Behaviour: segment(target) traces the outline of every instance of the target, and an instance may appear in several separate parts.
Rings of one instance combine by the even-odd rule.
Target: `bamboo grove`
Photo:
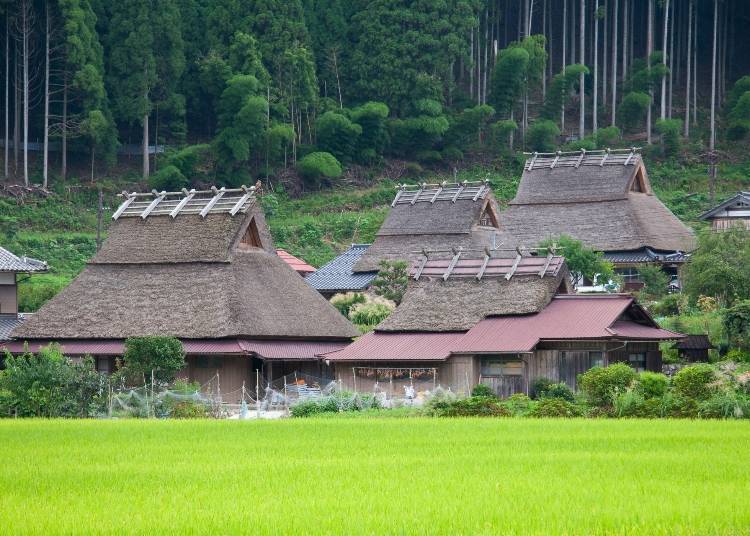
[[[162,184],[178,184],[196,169],[210,167],[218,182],[239,183],[309,159],[299,172],[331,178],[349,163],[373,164],[385,155],[435,162],[457,160],[467,151],[503,148],[550,149],[562,142],[584,147],[615,142],[651,143],[677,136],[700,142],[711,159],[718,141],[743,138],[750,128],[750,45],[742,32],[750,17],[750,5],[738,0],[294,0],[0,0],[2,107],[3,176],[24,183],[48,183],[71,174],[96,176],[116,163],[138,162],[145,180],[154,174],[155,156],[170,148],[159,169]]]

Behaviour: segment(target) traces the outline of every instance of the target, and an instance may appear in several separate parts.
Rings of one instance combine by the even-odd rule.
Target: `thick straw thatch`
[[[143,222],[138,218],[122,218],[113,223],[110,236],[99,254],[71,284],[12,334],[15,338],[29,339],[122,338],[147,335],[168,335],[188,339],[240,336],[270,338],[350,338],[358,334],[353,326],[277,256],[259,210],[249,210],[247,214],[208,215],[205,220],[196,215],[181,215],[174,219],[167,216],[151,216]],[[254,217],[264,249],[239,247],[238,242]]]
[[[455,248],[474,249],[492,248],[495,244],[494,235],[500,232],[496,228],[479,225],[481,215],[486,210],[490,210],[497,215],[496,201],[491,193],[487,192],[483,198],[478,198],[475,202],[471,199],[460,199],[455,202],[448,200],[438,200],[433,203],[427,202],[419,202],[412,205],[399,203],[392,207],[374,242],[354,267],[355,272],[377,271],[382,260],[405,260],[411,262],[420,255],[416,253],[425,248],[430,250]]]
[[[582,241],[585,245],[601,251],[633,250],[647,247],[664,251],[692,251],[695,247],[694,233],[666,208],[652,192],[644,166],[639,158],[634,165],[615,165],[548,168],[525,169],[516,198],[500,216],[500,223],[503,233],[501,239],[505,245],[533,247],[543,240],[566,234]]]
[[[466,331],[487,316],[529,314],[539,312],[548,304],[557,291],[567,292],[571,290],[567,268],[563,267],[552,274],[541,277],[534,275],[513,276],[509,281],[504,277],[486,277],[478,282],[475,277],[449,278],[446,282],[441,278],[421,278],[417,281],[412,280],[402,302],[392,315],[377,327],[377,331]]]

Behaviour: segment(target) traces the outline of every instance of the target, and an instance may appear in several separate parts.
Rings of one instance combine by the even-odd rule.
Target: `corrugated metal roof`
[[[671,340],[682,337],[682,335],[671,331],[641,324],[626,320],[618,320],[612,324],[609,329],[616,335],[621,338],[630,339],[659,340]]]
[[[463,336],[465,332],[451,332],[435,333],[431,332],[411,333],[392,333],[372,332],[365,335],[341,351],[321,355],[324,359],[332,361],[415,361],[444,360],[448,358],[452,346]]]
[[[347,342],[315,341],[269,340],[227,339],[182,340],[186,355],[234,355],[245,356],[255,354],[266,360],[318,360],[318,354],[340,350],[346,346]],[[73,341],[59,341],[64,354],[74,356],[85,355],[116,356],[124,354],[124,340],[110,340],[82,339]],[[3,347],[14,353],[23,352],[25,343],[21,340],[4,343]],[[47,345],[52,341],[34,341],[28,344],[29,351],[36,352],[42,347]]]
[[[353,244],[349,249],[304,279],[317,291],[358,291],[366,289],[377,276],[377,272],[353,272],[353,268],[366,251],[370,244]]]
[[[48,267],[46,262],[27,257],[19,257],[4,248],[0,247],[0,272],[21,272],[25,273],[32,272],[42,272],[47,271]]]
[[[315,268],[304,261],[292,255],[286,251],[282,249],[277,249],[276,252],[279,257],[283,260],[293,269],[297,272],[304,276],[304,275],[312,273],[316,271]]]
[[[18,326],[30,315],[28,314],[20,313],[16,315],[14,314],[9,315],[5,314],[0,315],[0,341],[11,340],[10,333]]]

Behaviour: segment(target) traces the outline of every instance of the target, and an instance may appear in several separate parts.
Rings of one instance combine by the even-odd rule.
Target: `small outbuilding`
[[[696,335],[686,335],[674,344],[673,348],[678,350],[679,358],[689,362],[707,362],[709,359],[709,351],[716,348],[710,341],[708,335],[702,334]]]
[[[699,220],[710,221],[713,231],[722,231],[737,226],[750,231],[750,192],[738,192],[738,193],[711,209],[699,216]]]
[[[31,315],[19,312],[18,285],[20,276],[28,276],[32,274],[45,272],[49,269],[45,262],[24,256],[20,257],[1,247],[0,248],[0,341],[9,341],[11,332],[21,325]]]

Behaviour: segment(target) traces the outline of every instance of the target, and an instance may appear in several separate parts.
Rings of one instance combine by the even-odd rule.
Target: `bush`
[[[442,161],[442,156],[440,152],[435,150],[424,150],[416,153],[415,157],[420,163],[429,165],[430,164],[436,164]]]
[[[349,311],[348,317],[354,324],[368,326],[375,326],[379,324],[389,316],[395,308],[394,303],[382,298],[376,298],[363,303],[354,304]]]
[[[327,152],[314,152],[307,155],[297,163],[297,170],[306,182],[310,185],[318,187],[323,180],[328,180],[340,177],[343,171],[340,163],[333,155]]]
[[[625,96],[620,105],[618,113],[625,130],[631,131],[641,125],[645,118],[649,106],[651,102],[651,98],[648,94],[640,92],[631,92]]]
[[[579,379],[579,387],[584,393],[591,404],[598,407],[603,407],[612,405],[614,398],[618,393],[623,392],[631,385],[636,378],[636,373],[631,367],[623,363],[615,363],[605,368],[595,367],[582,374]]]
[[[646,371],[639,373],[639,392],[647,399],[660,398],[666,394],[668,388],[669,380],[664,374]]]
[[[552,418],[563,417],[565,418],[578,417],[582,415],[580,409],[570,402],[559,398],[546,398],[539,401],[530,411],[529,416],[539,418]]]
[[[661,135],[662,152],[664,156],[670,157],[677,156],[681,150],[681,139],[682,121],[678,119],[659,119],[656,123],[656,129]]]
[[[330,300],[330,302],[343,316],[349,317],[350,311],[354,305],[365,303],[367,300],[363,293],[347,292],[334,295]]]
[[[153,189],[171,191],[177,191],[188,186],[189,185],[189,181],[175,165],[166,165],[152,175],[149,182]]]
[[[316,121],[316,125],[317,146],[323,151],[331,154],[337,159],[342,162],[349,162],[354,155],[358,139],[362,132],[362,127],[352,121],[344,115],[333,111],[328,111],[321,115]]]
[[[540,393],[539,398],[545,399],[550,398],[556,398],[573,402],[574,400],[574,393],[565,382],[551,384],[544,390]]]
[[[364,410],[375,409],[380,408],[380,404],[373,394],[363,394],[344,391],[330,396],[309,400],[300,401],[290,407],[289,410],[292,417],[308,417],[324,413],[349,412],[358,412]]]
[[[660,301],[656,302],[649,307],[650,312],[654,315],[659,316],[676,316],[680,314],[681,295],[676,293],[674,294],[669,294],[663,297]]]
[[[522,393],[515,393],[503,401],[502,402],[503,407],[507,408],[512,416],[524,416],[528,414],[533,404],[532,400],[526,395]]]
[[[730,308],[725,311],[723,317],[723,325],[730,343],[731,344],[741,350],[750,350],[750,300],[742,300],[737,302]]]
[[[471,394],[472,397],[496,397],[496,395],[492,389],[488,386],[484,384],[478,384],[473,387]]]
[[[665,410],[661,398],[653,398],[647,399],[640,390],[629,388],[622,392],[617,394],[613,400],[614,416],[621,417],[656,418],[663,416]]]
[[[708,418],[746,418],[750,417],[750,397],[744,394],[738,393],[732,389],[727,389],[716,393],[706,400],[699,404],[698,412],[701,417]]]
[[[678,397],[700,401],[708,399],[714,391],[711,385],[717,380],[713,367],[708,364],[696,364],[682,369],[673,377],[672,384],[675,395]]]
[[[530,392],[533,399],[541,398],[544,392],[553,384],[552,380],[547,378],[541,377],[536,379],[532,382]]]
[[[496,397],[492,396],[488,397],[484,396],[473,396],[468,398],[440,402],[432,405],[430,409],[430,414],[439,417],[467,417],[471,416],[494,417],[507,417],[511,416],[511,412],[499,403]]]
[[[556,149],[559,137],[561,133],[559,128],[552,120],[537,120],[529,127],[526,136],[526,140],[527,144],[532,151],[545,152],[551,152]]]
[[[619,146],[622,135],[620,129],[614,126],[598,129],[595,135],[596,144],[600,149],[604,149]]]
[[[734,348],[727,352],[725,359],[729,361],[744,363],[750,363],[750,352]]]
[[[150,336],[146,337],[133,337],[125,340],[125,351],[123,355],[124,364],[129,374],[133,374],[150,383],[152,371],[155,380],[164,383],[169,383],[173,382],[177,373],[185,367],[185,352],[181,341],[175,337]]]

